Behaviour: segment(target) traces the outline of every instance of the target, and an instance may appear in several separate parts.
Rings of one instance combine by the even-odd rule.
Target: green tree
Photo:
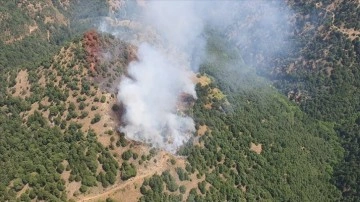
[[[121,168],[121,179],[124,180],[128,180],[128,179],[136,176],[137,172],[135,166],[132,164],[128,164],[127,162],[123,162]]]
[[[133,158],[133,154],[131,150],[128,150],[122,153],[122,159],[125,160],[129,160],[132,156]]]
[[[91,124],[94,124],[100,121],[101,117],[99,114],[95,114],[94,118],[91,120]]]

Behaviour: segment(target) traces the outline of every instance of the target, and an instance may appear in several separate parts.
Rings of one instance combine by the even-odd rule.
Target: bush
[[[180,180],[182,181],[189,180],[189,177],[186,171],[182,168],[178,167],[177,169],[176,167],[176,171]]]
[[[82,119],[86,118],[87,117],[89,113],[86,111],[82,111],[80,117]]]
[[[88,187],[84,185],[81,185],[80,189],[79,189],[81,193],[85,193],[88,189]]]
[[[101,117],[99,114],[95,114],[95,117],[91,120],[91,124],[94,124],[100,121]]]
[[[121,108],[116,104],[115,103],[112,107],[113,112],[114,111],[117,111]]]
[[[86,106],[86,105],[82,100],[79,105],[79,110],[83,110]]]
[[[121,179],[123,180],[127,180],[132,177],[135,177],[137,173],[135,166],[132,164],[128,164],[127,162],[123,162],[125,163],[122,163],[121,170]]]
[[[101,103],[105,103],[106,101],[106,97],[103,95],[100,100]]]
[[[13,183],[13,187],[16,192],[20,191],[24,186],[24,185],[21,179],[16,179]]]
[[[57,168],[56,170],[60,175],[64,170],[65,168],[63,164],[61,163],[60,163]]]
[[[111,198],[107,198],[106,201],[107,202],[114,202],[116,201]]]
[[[133,158],[133,152],[132,154],[131,150],[129,150],[125,151],[122,155],[122,159],[125,160],[129,160],[132,156]]]
[[[183,185],[182,184],[179,188],[180,193],[184,194],[186,191],[186,187]]]

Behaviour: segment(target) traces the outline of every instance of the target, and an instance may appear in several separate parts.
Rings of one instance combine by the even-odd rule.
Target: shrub
[[[100,121],[101,117],[99,114],[95,114],[95,117],[91,120],[91,124],[94,124]]]

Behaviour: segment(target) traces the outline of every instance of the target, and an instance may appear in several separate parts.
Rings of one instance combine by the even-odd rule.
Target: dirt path
[[[334,24],[335,22],[335,16],[336,18],[334,11],[339,4],[343,2],[343,0],[335,0],[335,1],[331,3],[331,4],[324,8],[322,8],[324,10],[325,14],[324,19],[328,14],[328,12],[331,16],[331,26],[332,30],[336,30],[342,33],[348,38],[352,41],[358,37],[359,35],[360,37],[360,31],[355,29],[356,28],[351,28],[349,29],[342,26],[342,25],[339,27]],[[331,31],[326,34],[325,38],[328,38]],[[322,5],[323,4],[318,4],[318,6],[320,9]]]
[[[127,186],[135,183],[136,182],[140,182],[138,181],[145,179],[143,178],[149,177],[157,172],[155,171],[153,171],[143,175],[137,176],[134,178],[130,179],[124,183],[118,184],[106,191],[100,194],[99,194],[92,196],[88,196],[82,199],[77,200],[82,202],[91,201],[96,201],[97,199],[104,198],[111,196],[111,194],[121,189],[126,187]]]
[[[161,152],[159,156],[160,159],[157,159],[157,163],[155,163],[150,167],[142,169],[138,172],[141,172],[145,174],[138,175],[135,177],[130,179],[125,182],[117,184],[109,188],[105,191],[101,193],[95,195],[91,195],[85,196],[82,198],[75,199],[80,202],[97,201],[101,199],[105,200],[108,197],[110,197],[115,193],[120,190],[125,188],[130,185],[137,184],[142,184],[142,181],[147,177],[149,177],[157,173],[160,173],[164,171],[169,168],[168,162],[169,156],[168,154],[164,153]]]

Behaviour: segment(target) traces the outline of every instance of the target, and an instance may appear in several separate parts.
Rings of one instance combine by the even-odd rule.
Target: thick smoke
[[[118,99],[124,104],[126,111],[123,117],[124,124],[120,129],[128,138],[153,144],[155,146],[173,152],[190,138],[195,129],[193,119],[178,111],[179,98],[184,92],[196,98],[195,85],[191,79],[191,71],[197,72],[201,60],[205,57],[205,51],[207,36],[207,30],[216,30],[240,48],[249,52],[271,54],[271,48],[263,41],[255,47],[260,50],[248,49],[253,46],[246,39],[252,40],[254,34],[258,35],[263,30],[267,34],[272,31],[273,37],[277,41],[283,41],[282,30],[277,31],[272,29],[272,24],[279,24],[289,13],[285,10],[278,10],[285,7],[275,2],[263,1],[194,1],[186,0],[182,1],[146,1],[145,6],[140,6],[136,12],[140,15],[136,19],[142,26],[143,30],[150,28],[156,32],[157,40],[143,38],[137,41],[139,46],[138,53],[138,60],[131,63],[128,70],[128,77],[124,77],[119,85]],[[123,39],[129,39],[123,32],[104,23],[101,27],[101,31],[110,31]],[[259,16],[251,18],[252,14],[257,13],[259,8],[262,13],[256,15]],[[273,39],[272,46],[276,45]],[[269,39],[268,35],[264,38]],[[141,28],[137,27],[139,32]],[[140,33],[134,35],[140,36]]]
[[[194,2],[188,1],[152,1],[147,3],[144,9],[142,19],[143,23],[151,26],[157,33],[160,36],[162,47],[157,44],[152,44],[144,43],[140,45],[138,52],[138,60],[130,64],[129,69],[129,77],[125,77],[120,84],[118,96],[119,100],[124,104],[126,111],[124,118],[126,125],[119,129],[131,139],[151,143],[155,146],[174,152],[180,146],[190,138],[195,129],[193,119],[178,111],[179,97],[184,93],[197,97],[194,88],[194,84],[191,78],[190,64],[193,51],[197,45],[201,43],[199,39],[203,29],[203,22],[195,11]]]
[[[125,77],[120,84],[119,89],[118,97],[123,103],[126,109],[125,122],[128,124],[120,129],[130,138],[139,141],[144,141],[173,152],[186,141],[189,139],[191,133],[194,132],[194,121],[189,117],[179,115],[176,108],[178,97],[182,92],[195,96],[193,85],[191,82],[189,73],[183,69],[175,62],[168,60],[163,53],[147,44],[144,44],[139,47],[138,54],[139,61],[131,63],[129,67],[129,74],[131,78]]]

